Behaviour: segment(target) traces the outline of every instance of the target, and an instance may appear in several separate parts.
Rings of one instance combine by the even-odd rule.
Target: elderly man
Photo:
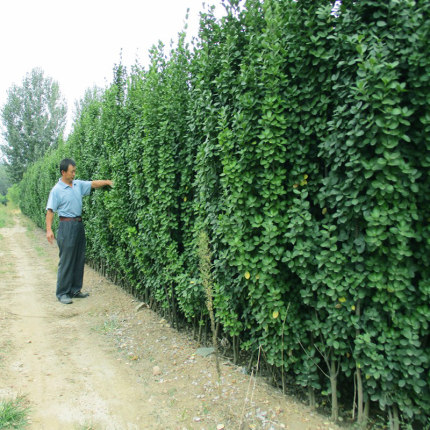
[[[58,182],[51,190],[46,207],[46,238],[52,244],[54,240],[54,234],[52,230],[52,223],[54,216],[54,212],[58,212],[60,221],[57,236],[57,243],[59,247],[59,259],[56,294],[59,301],[64,304],[72,304],[72,298],[85,298],[90,294],[81,292],[82,287],[85,261],[85,233],[82,221],[82,197],[90,194],[91,189],[114,185],[111,180],[101,180],[89,181],[75,180],[76,170],[76,163],[71,159],[66,158],[61,161],[60,166],[61,177]]]

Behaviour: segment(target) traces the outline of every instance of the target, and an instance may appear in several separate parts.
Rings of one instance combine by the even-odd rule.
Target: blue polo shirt
[[[52,189],[49,195],[46,210],[51,209],[55,212],[58,212],[58,216],[69,217],[77,217],[82,215],[82,197],[90,194],[91,190],[91,181],[73,180],[73,187],[70,186],[63,182],[60,178],[57,184]]]

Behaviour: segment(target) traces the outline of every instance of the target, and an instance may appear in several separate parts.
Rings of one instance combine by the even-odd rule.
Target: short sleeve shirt
[[[58,212],[58,216],[71,217],[77,217],[82,215],[82,197],[90,194],[91,190],[91,181],[73,180],[73,186],[68,185],[61,180],[61,177],[57,184],[52,189],[49,195],[46,210],[51,209],[55,212]]]

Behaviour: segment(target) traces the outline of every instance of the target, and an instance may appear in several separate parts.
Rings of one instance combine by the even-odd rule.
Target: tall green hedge
[[[409,0],[371,1],[342,1],[336,12],[331,1],[249,0],[244,4],[231,0],[222,19],[216,19],[211,8],[202,14],[199,35],[189,47],[182,33],[175,48],[168,49],[161,43],[152,49],[148,69],[135,68],[128,74],[122,65],[116,66],[113,84],[100,96],[87,100],[68,140],[27,171],[21,186],[22,211],[44,226],[44,208],[49,190],[58,178],[58,161],[66,155],[76,158],[79,177],[86,179],[113,178],[116,187],[109,192],[95,191],[84,205],[89,261],[125,287],[169,315],[175,325],[185,319],[198,326],[209,322],[200,278],[197,239],[203,229],[210,238],[213,259],[214,307],[222,335],[231,339],[236,359],[241,349],[263,354],[284,387],[291,378],[307,390],[312,406],[321,395],[330,398],[333,420],[338,418],[338,401],[349,405],[359,423],[367,421],[370,406],[385,410],[392,429],[400,424],[429,425],[429,370],[430,220],[429,215],[430,103],[430,2]]]

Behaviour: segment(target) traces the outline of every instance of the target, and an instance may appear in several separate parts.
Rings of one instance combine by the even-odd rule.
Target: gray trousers
[[[59,247],[59,258],[56,295],[58,299],[65,294],[72,296],[82,290],[82,288],[85,260],[85,234],[83,222],[73,221],[60,221],[57,236],[57,243]]]

